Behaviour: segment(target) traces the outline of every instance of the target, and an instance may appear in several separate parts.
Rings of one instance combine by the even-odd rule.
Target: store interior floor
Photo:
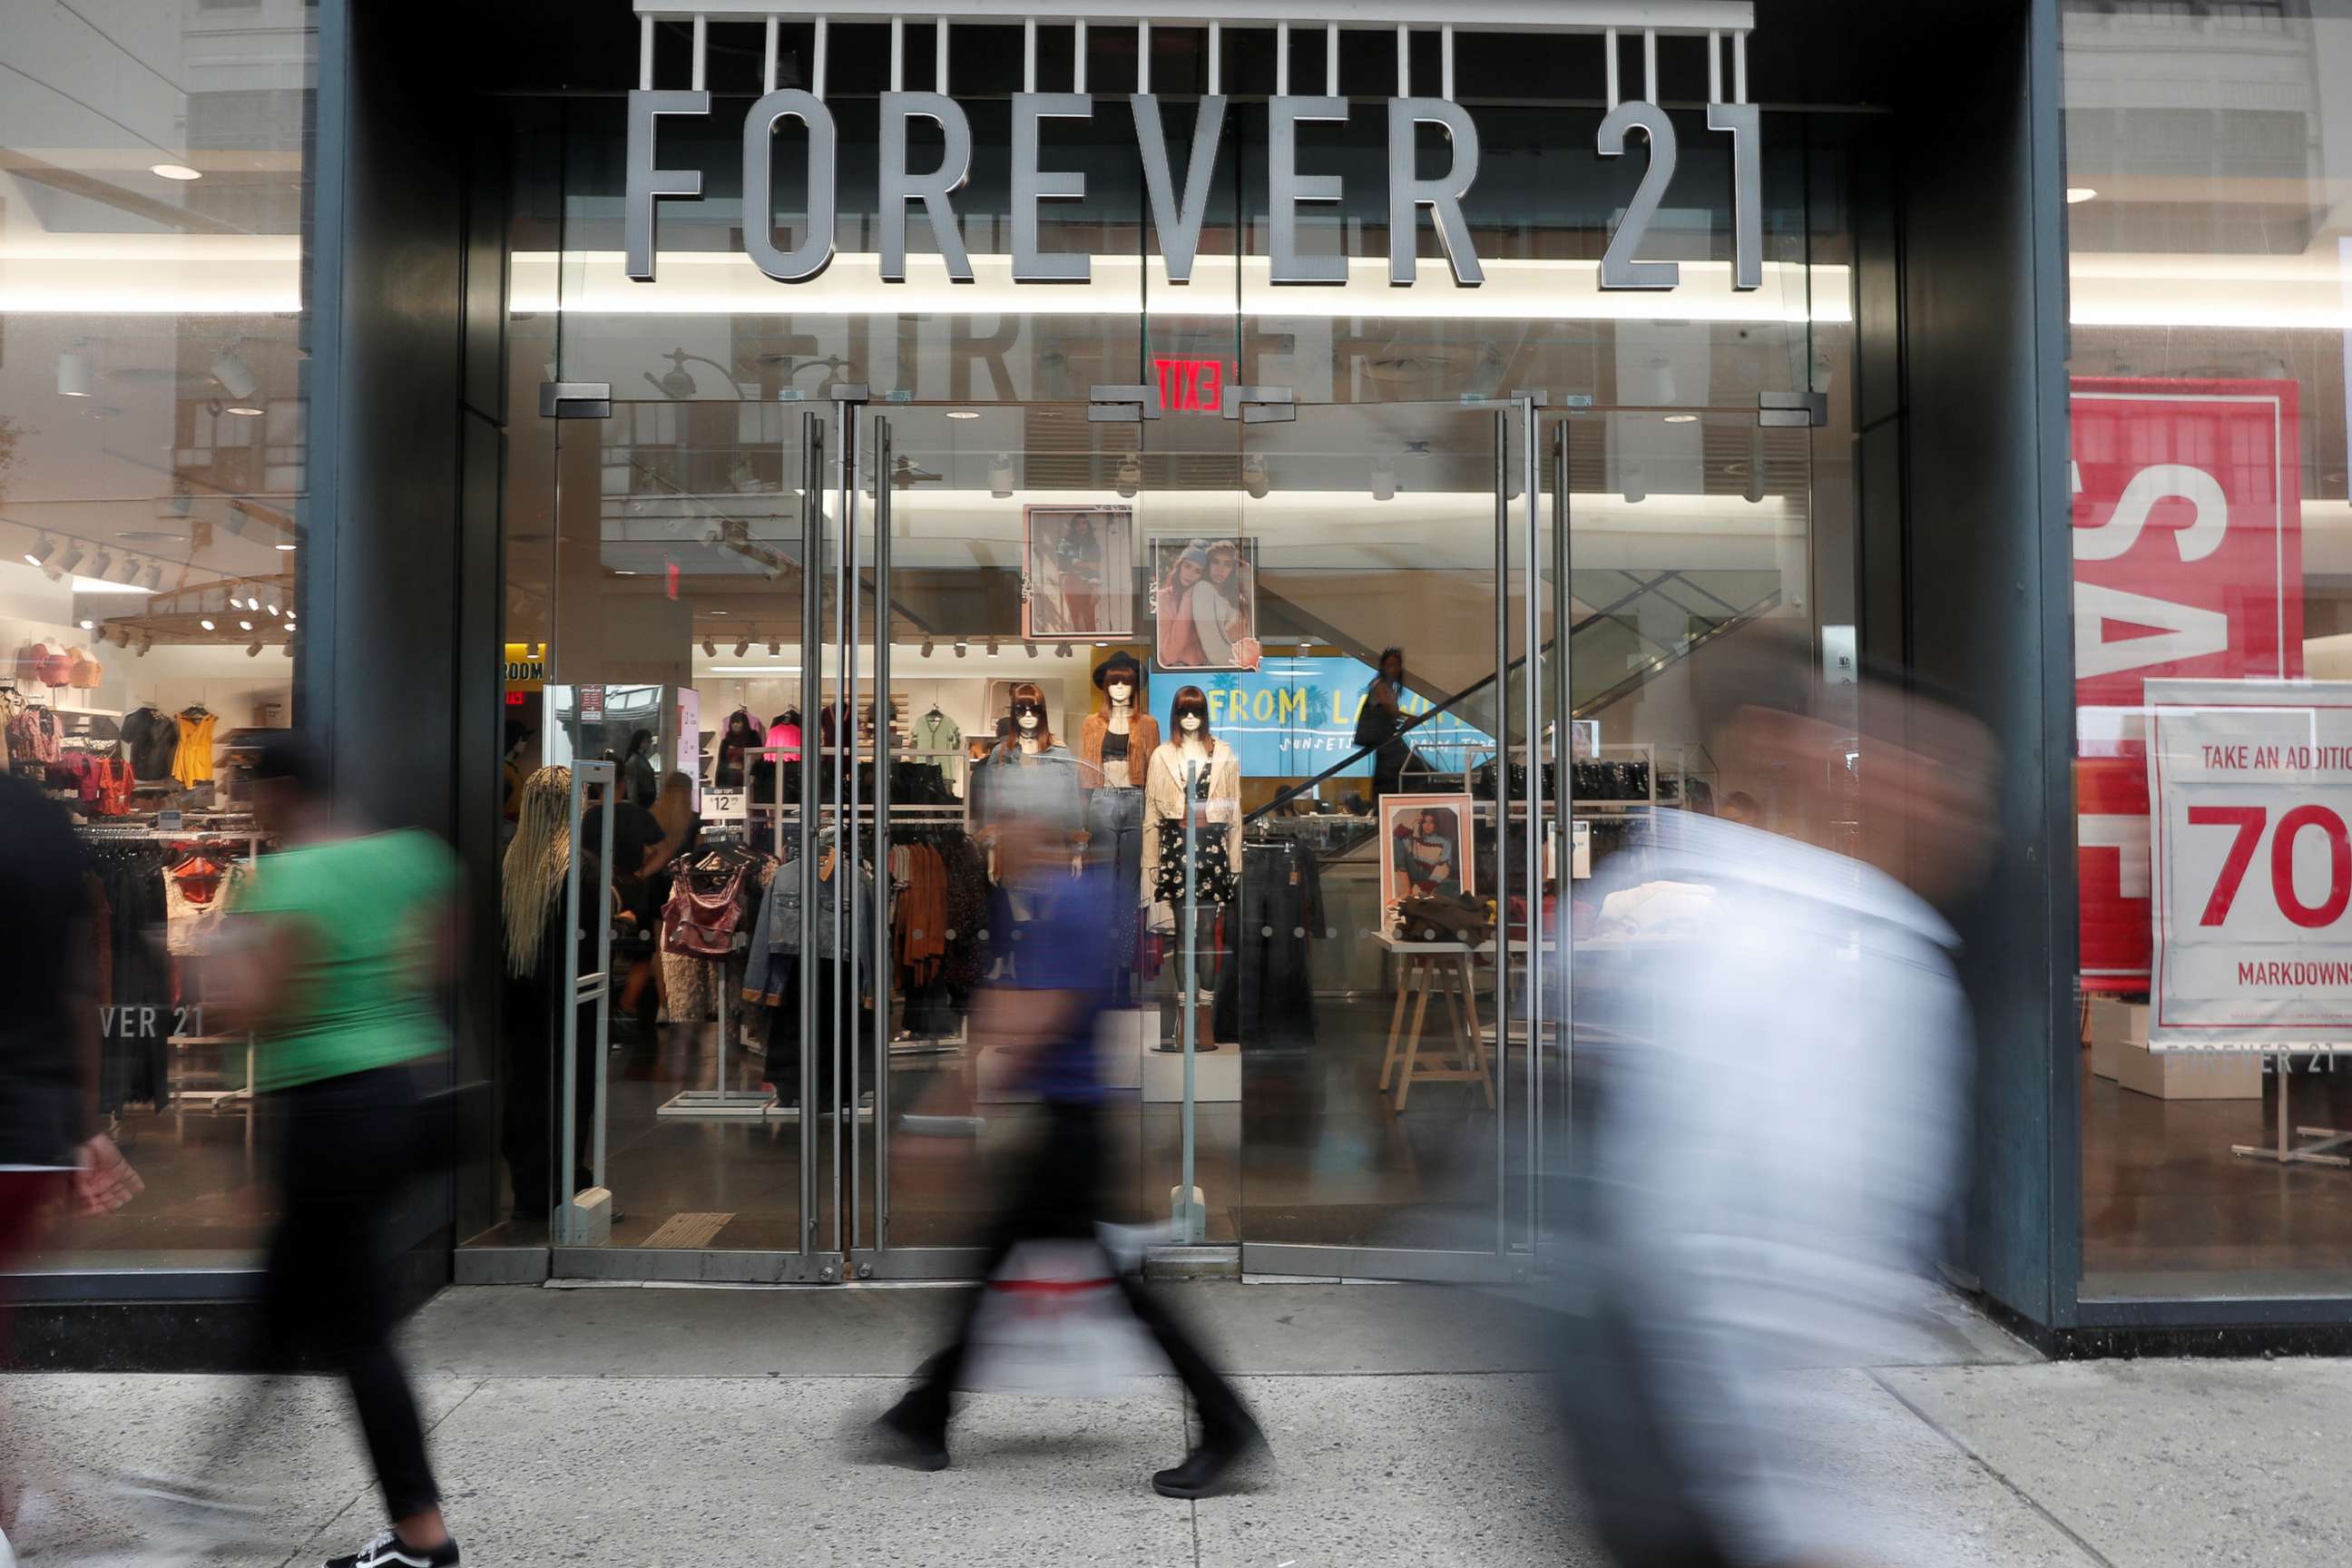
[[[1390,1009],[1384,1001],[1324,1003],[1316,1045],[1245,1049],[1243,1101],[1201,1104],[1196,1118],[1195,1180],[1207,1207],[1207,1239],[1442,1248],[1493,1245],[1494,1120],[1473,1083],[1421,1084],[1402,1115],[1376,1088]],[[656,1049],[615,1048],[607,1178],[618,1209],[611,1244],[767,1249],[793,1247],[800,1222],[798,1123],[794,1116],[661,1116],[658,1109],[682,1089],[716,1083],[715,1026],[667,1026]],[[999,1100],[974,1106],[984,1127],[977,1137],[897,1135],[889,1166],[891,1246],[979,1246],[1039,1118],[1034,1107]],[[1135,1091],[1112,1092],[1101,1110],[1111,1166],[1110,1218],[1132,1224],[1167,1218],[1181,1169],[1181,1113],[1174,1103],[1145,1103]],[[889,1095],[894,1113],[929,1106],[968,1069],[961,1047],[937,1053],[893,1053]],[[871,1236],[875,1157],[870,1110],[858,1121],[859,1205]],[[471,1240],[479,1246],[539,1244],[545,1227],[508,1222]],[[768,1076],[761,1057],[730,1052],[730,1086],[750,1090]],[[824,1119],[819,1164],[829,1164],[835,1121]],[[820,1237],[830,1239],[831,1216],[821,1211]]]
[[[1213,1239],[1444,1248],[1478,1246],[1492,1227],[1493,1123],[1474,1084],[1424,1084],[1402,1115],[1376,1088],[1388,1004],[1371,999],[1322,1003],[1316,1045],[1249,1057],[1244,1102],[1200,1108],[1197,1162]],[[2352,1294],[2352,1167],[2278,1164],[2232,1154],[2232,1144],[2267,1144],[2274,1133],[2275,1079],[2265,1074],[2262,1100],[2161,1100],[2091,1075],[2084,1061],[2084,1298],[2230,1295]],[[609,1177],[622,1214],[613,1242],[765,1249],[793,1247],[800,1220],[796,1124],[789,1119],[671,1119],[655,1113],[681,1089],[713,1083],[715,1029],[667,1026],[661,1046],[614,1049]],[[61,1226],[40,1262],[62,1267],[75,1252],[101,1251],[110,1266],[217,1265],[257,1247],[265,1228],[266,1135],[246,1104],[126,1113],[120,1135],[149,1184],[142,1199],[116,1215]],[[890,1170],[894,1246],[951,1246],[979,1243],[1007,1169],[1036,1118],[1021,1105],[992,1104],[981,1139],[899,1138]],[[1142,1105],[1130,1092],[1106,1106],[1118,1219],[1164,1217],[1180,1165],[1181,1119],[1174,1105]],[[2352,1069],[2292,1075],[2292,1122],[2352,1129]],[[954,1058],[933,1057],[894,1061],[892,1100],[901,1110],[918,1102]],[[544,1241],[544,1226],[503,1224],[472,1240],[509,1245]],[[735,1054],[733,1078],[747,1089],[765,1075],[761,1058]],[[863,1204],[873,1205],[871,1122],[861,1138]]]

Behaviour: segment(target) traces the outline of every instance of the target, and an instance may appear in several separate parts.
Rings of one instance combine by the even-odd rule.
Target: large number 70
[[[2282,814],[2271,839],[2271,889],[2279,911],[2290,921],[2305,929],[2332,925],[2352,902],[2352,838],[2341,816],[2325,806],[2305,803]],[[2268,825],[2269,810],[2259,806],[2189,806],[2187,815],[2189,825],[2231,826],[2236,831],[2199,924],[2216,928],[2225,922]],[[2294,851],[2298,836],[2306,828],[2317,828],[2325,837],[2330,856],[2327,890],[2319,904],[2304,904],[2294,884]]]

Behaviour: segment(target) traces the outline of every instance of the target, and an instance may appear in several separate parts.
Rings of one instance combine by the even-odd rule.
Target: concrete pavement
[[[1552,1446],[1553,1416],[1528,1342],[1546,1320],[1512,1298],[1423,1287],[1202,1283],[1169,1287],[1237,1374],[1272,1435],[1276,1458],[1248,1491],[1192,1506],[1153,1497],[1145,1478],[1183,1450],[1185,1406],[1172,1380],[1142,1380],[1118,1397],[1085,1403],[976,1395],[958,1423],[953,1468],[930,1476],[858,1463],[840,1435],[888,1400],[958,1305],[950,1289],[485,1289],[446,1292],[410,1331],[452,1521],[473,1564],[1226,1564],[1286,1568],[1370,1563],[1598,1564]],[[1843,1494],[1872,1503],[1885,1561],[1940,1565],[2198,1564],[2342,1560],[2352,1544],[2352,1507],[2333,1466],[2352,1434],[2352,1363],[2317,1360],[2046,1363],[1951,1298],[1923,1293],[1911,1339],[1888,1365],[1817,1368],[1793,1374],[1812,1417],[1787,1441],[1821,1450]],[[54,1374],[6,1380],[21,1434],[86,1466],[182,1469],[234,1411],[244,1379]],[[339,1389],[306,1380],[245,1457],[242,1478],[269,1500],[270,1551],[216,1555],[222,1565],[316,1562],[372,1534],[379,1512]],[[102,1561],[126,1561],[136,1539],[82,1474],[47,1477],[46,1512],[19,1532],[26,1547],[71,1535]]]

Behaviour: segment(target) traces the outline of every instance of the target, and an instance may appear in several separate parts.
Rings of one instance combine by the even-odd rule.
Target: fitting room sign
[[[2324,1048],[2352,1046],[2352,682],[2155,679],[2147,682],[2147,760],[2154,858],[2155,952],[2149,1028],[2151,1048]]]
[[[839,136],[833,110],[812,91],[786,87],[757,99],[741,122],[741,191],[770,210],[740,225],[743,249],[766,276],[785,285],[816,279],[834,259],[838,222]],[[968,115],[950,96],[927,90],[880,93],[878,144],[872,197],[882,282],[906,282],[909,208],[919,206],[949,279],[970,283],[976,277],[953,199],[971,176],[975,145]],[[1478,287],[1486,278],[1463,207],[1480,174],[1479,133],[1469,111],[1445,97],[1390,97],[1385,103],[1388,278],[1392,286],[1415,284],[1420,223],[1425,212],[1456,287]],[[1347,124],[1371,109],[1343,97],[1276,94],[1266,100],[1262,179],[1244,182],[1264,192],[1270,281],[1277,286],[1347,284],[1349,260],[1301,243],[1302,209],[1340,210],[1349,196],[1343,174],[1310,166],[1339,164],[1343,155],[1302,150],[1301,127]],[[1232,100],[1220,93],[1198,98],[1188,144],[1174,144],[1157,93],[1126,94],[1153,237],[1171,285],[1190,283],[1214,186]],[[1085,173],[1048,167],[1043,132],[1047,121],[1091,122],[1098,113],[1095,95],[1024,91],[1010,95],[1010,276],[1015,283],[1088,283],[1092,256],[1042,247],[1042,204],[1089,202]],[[1643,175],[1615,223],[1597,271],[1600,289],[1669,290],[1680,286],[1680,263],[1640,256],[1647,231],[1673,182],[1679,154],[1675,122],[1654,102],[1620,101],[1600,121],[1593,153],[1607,160],[1646,149]],[[710,116],[709,90],[643,89],[628,95],[625,230],[626,276],[638,282],[655,281],[659,201],[701,196],[702,169],[660,165],[662,122]],[[1731,181],[1733,288],[1748,291],[1762,287],[1760,115],[1753,103],[1712,102],[1704,110],[1706,132],[1725,140]],[[773,197],[779,125],[797,122],[807,210],[798,243],[788,250],[776,244]],[[919,120],[933,127],[941,149],[930,168],[912,168],[910,127]],[[1423,128],[1442,133],[1448,153],[1442,173],[1422,174]]]
[[[2303,592],[2297,387],[2292,381],[2079,378],[2072,383],[2074,613],[2078,742],[2075,768],[2081,980],[2088,989],[2135,993],[2151,983],[2152,887],[2149,793],[2146,696],[2155,679],[2288,679],[2303,673]]]

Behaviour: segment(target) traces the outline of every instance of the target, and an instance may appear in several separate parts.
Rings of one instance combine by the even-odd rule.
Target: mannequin
[[[984,835],[994,821],[1011,815],[1031,816],[1076,841],[1084,822],[1078,766],[1069,751],[1056,742],[1048,724],[1045,694],[1034,683],[1020,682],[1009,690],[1004,737],[974,771],[973,823]]]
[[[1085,849],[1124,895],[1116,904],[1117,923],[1112,933],[1114,1005],[1123,1005],[1131,994],[1142,891],[1141,858],[1144,837],[1144,785],[1161,738],[1157,720],[1143,708],[1142,666],[1123,650],[1108,656],[1093,671],[1094,683],[1104,694],[1104,706],[1087,718],[1081,731],[1077,752],[1081,781],[1087,788]]]
[[[1210,732],[1207,696],[1199,687],[1186,686],[1176,694],[1170,711],[1172,738],[1157,747],[1150,765],[1144,802],[1146,822],[1142,846],[1142,896],[1152,902],[1152,930],[1175,932],[1177,958],[1168,970],[1179,990],[1179,1005],[1199,1006],[1205,1020],[1214,968],[1213,940],[1218,910],[1234,899],[1241,856],[1240,772],[1237,752]],[[1185,822],[1188,780],[1193,808],[1194,859],[1191,868],[1196,919],[1195,943],[1201,971],[1192,974],[1182,973],[1181,918],[1184,908],[1186,878]],[[1213,1029],[1198,1031],[1198,1048],[1214,1049]],[[1164,1040],[1160,1049],[1181,1048]]]

